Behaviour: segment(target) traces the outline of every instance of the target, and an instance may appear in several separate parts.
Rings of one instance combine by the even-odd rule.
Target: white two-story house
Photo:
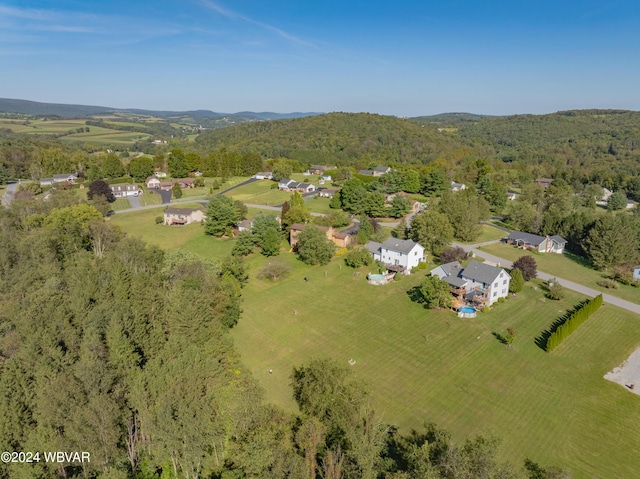
[[[403,240],[391,237],[381,244],[373,241],[368,242],[365,246],[372,254],[375,260],[385,263],[390,271],[401,272],[406,275],[421,262],[425,262],[425,251],[423,246],[411,240]]]
[[[473,260],[464,268],[456,261],[439,266],[431,271],[432,276],[436,276],[450,285],[454,295],[464,300],[485,306],[489,306],[502,297],[506,297],[509,292],[510,276],[508,272],[503,269]]]

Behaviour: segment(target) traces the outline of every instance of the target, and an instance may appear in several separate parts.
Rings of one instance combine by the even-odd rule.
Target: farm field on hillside
[[[626,359],[639,344],[637,316],[606,305],[550,355],[536,346],[533,339],[563,312],[582,298],[568,291],[565,299],[557,303],[544,298],[541,287],[534,291],[528,283],[522,293],[474,319],[460,319],[448,311],[429,311],[410,301],[405,292],[420,281],[424,271],[387,286],[371,286],[365,281],[366,269],[358,277],[337,258],[326,267],[305,267],[290,254],[282,255],[294,266],[290,277],[275,283],[255,279],[254,273],[243,293],[243,314],[232,334],[245,362],[266,389],[268,399],[287,409],[295,408],[289,385],[292,368],[316,357],[331,357],[346,365],[353,358],[355,375],[370,385],[377,412],[384,421],[398,425],[405,431],[431,421],[453,432],[458,439],[476,434],[493,434],[502,438],[504,458],[519,462],[528,457],[543,464],[557,464],[571,469],[575,477],[632,477],[640,466],[640,458],[633,451],[640,449],[640,437],[635,429],[640,420],[640,398],[603,379],[603,375]],[[508,326],[513,326],[518,334],[512,351],[500,343],[491,333],[504,334]],[[251,258],[252,271],[271,259]]]
[[[539,253],[529,252],[501,243],[481,247],[480,250],[513,261],[524,255],[529,254],[534,257],[539,270],[583,285],[596,290],[636,303],[640,303],[640,288],[620,284],[618,289],[607,289],[595,284],[605,278],[605,274],[598,271],[584,264],[584,259],[570,253],[566,253],[562,255],[547,253]]]

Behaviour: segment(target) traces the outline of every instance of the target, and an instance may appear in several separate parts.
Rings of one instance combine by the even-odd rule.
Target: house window
[[[417,252],[418,251],[414,252],[414,256],[417,256]]]
[[[396,259],[395,261],[395,265],[399,265],[399,260]]]
[[[501,293],[501,294],[505,295],[506,293],[506,289],[503,289]]]
[[[494,287],[496,287],[497,289],[498,285],[498,282],[496,282],[495,284],[494,282]]]
[[[506,285],[507,284],[507,280],[504,280],[503,283],[503,285]]]
[[[497,295],[497,291],[494,291],[493,293],[493,297],[496,297]]]

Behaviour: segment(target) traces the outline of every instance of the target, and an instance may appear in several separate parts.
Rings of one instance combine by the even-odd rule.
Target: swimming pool
[[[464,313],[475,313],[476,311],[476,309],[472,307],[468,306],[463,306],[459,308],[458,311]]]

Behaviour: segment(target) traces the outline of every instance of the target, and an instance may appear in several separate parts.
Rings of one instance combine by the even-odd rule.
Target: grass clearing
[[[150,189],[145,189],[144,194],[141,196],[139,198],[141,205],[144,206],[158,205],[162,204],[162,199],[161,195],[154,191]]]
[[[481,226],[481,232],[479,236],[476,240],[469,242],[459,242],[465,244],[472,244],[481,243],[489,241],[499,240],[507,236],[508,233],[495,227],[489,225],[483,224]]]
[[[532,255],[535,259],[539,270],[549,274],[575,282],[604,293],[636,303],[640,303],[640,289],[631,286],[620,284],[618,289],[609,289],[598,286],[597,282],[605,278],[605,274],[592,268],[584,258],[567,252],[563,255],[525,251],[503,243],[481,246],[480,250],[513,261],[526,254]]]
[[[157,216],[163,216],[163,208],[153,209],[112,215],[109,220],[114,224],[120,226],[129,236],[136,237],[167,250],[180,248],[206,258],[218,260],[229,255],[236,241],[215,238],[205,235],[201,224],[193,224],[182,227],[168,226],[154,223]],[[202,207],[198,203],[179,204],[179,207],[195,208]]]
[[[275,183],[265,180],[253,182],[245,185],[224,194],[227,196],[245,203],[266,205],[273,206],[279,205],[290,199],[291,193],[270,188]]]
[[[269,400],[289,410],[295,410],[289,385],[291,369],[313,358],[330,356],[346,365],[349,358],[356,361],[352,371],[371,386],[377,411],[383,419],[405,430],[432,421],[451,431],[458,440],[476,434],[495,434],[503,440],[504,458],[520,464],[527,457],[542,463],[562,465],[571,469],[575,477],[633,477],[640,466],[640,436],[635,429],[640,420],[639,398],[601,377],[620,363],[640,344],[637,316],[608,305],[593,316],[553,353],[547,354],[534,344],[535,337],[563,312],[582,298],[571,291],[560,303],[544,299],[542,287],[534,290],[529,285],[517,296],[472,320],[459,318],[449,311],[429,311],[410,301],[405,292],[422,279],[424,271],[385,286],[372,286],[365,281],[366,269],[358,277],[337,258],[326,267],[307,267],[287,253],[281,256],[294,267],[289,277],[274,283],[255,279],[255,271],[268,260],[258,256],[251,258],[252,278],[244,291],[243,316],[232,334],[245,362],[265,388]],[[512,351],[498,342],[491,332],[504,333],[511,325],[518,334]]]
[[[320,197],[315,196],[304,202],[309,211],[318,213],[327,214],[338,211],[340,210],[332,209],[329,205],[332,199]]]

